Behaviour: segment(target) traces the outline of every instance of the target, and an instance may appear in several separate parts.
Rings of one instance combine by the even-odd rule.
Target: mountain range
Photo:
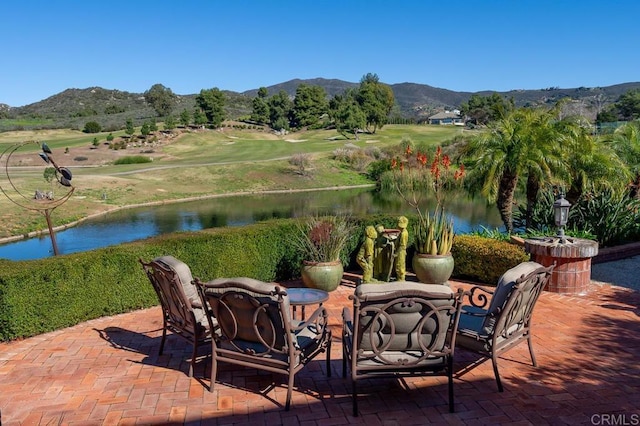
[[[472,95],[489,96],[496,93],[507,99],[513,99],[517,106],[552,105],[565,97],[571,100],[565,108],[570,109],[569,113],[578,113],[593,119],[602,108],[615,101],[623,94],[631,90],[640,89],[640,82],[625,83],[604,87],[583,87],[564,89],[555,87],[533,90],[512,90],[505,92],[484,91],[476,92],[460,92],[409,82],[389,85],[393,91],[397,106],[391,114],[420,121],[437,112],[459,108],[462,103],[468,101]],[[0,118],[21,119],[43,119],[48,123],[39,127],[55,127],[82,128],[87,121],[97,121],[107,130],[115,130],[123,127],[125,121],[131,117],[137,124],[156,115],[145,102],[143,94],[96,87],[81,89],[68,89],[41,101],[20,107],[12,107],[0,103]],[[312,79],[296,79],[267,87],[269,95],[284,91],[293,97],[299,84],[323,87],[330,97],[360,84],[334,79],[316,78]],[[227,98],[226,106],[228,118],[235,119],[251,114],[251,101],[257,92],[257,88],[239,93],[222,89]],[[178,95],[178,104],[174,110],[178,113],[185,109],[192,109],[195,105],[196,94]]]

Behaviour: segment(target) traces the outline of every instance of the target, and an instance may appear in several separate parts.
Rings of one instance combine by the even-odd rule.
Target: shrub
[[[121,149],[126,149],[127,145],[125,141],[126,140],[121,140],[117,142],[114,142],[109,145],[110,149],[118,150]]]
[[[640,200],[630,196],[628,192],[621,193],[608,189],[600,191],[584,193],[576,203],[571,206],[566,231],[567,235],[584,238],[596,239],[602,248],[638,240],[640,236]],[[553,204],[555,200],[555,196],[552,190],[542,192],[532,212],[532,225],[526,234],[533,235],[556,234],[556,229],[553,214]],[[520,228],[524,227],[526,208],[520,205],[514,213],[514,225]]]
[[[502,274],[507,270],[529,259],[529,255],[525,252],[523,247],[504,241],[472,235],[457,235],[454,240],[452,251],[455,263],[453,277],[468,279],[495,285]]]
[[[133,164],[137,164],[148,163],[153,161],[150,157],[140,156],[125,156],[114,161],[114,165]]]
[[[194,232],[179,232],[85,252],[27,261],[10,261],[0,259],[0,342],[32,336],[74,325],[87,320],[157,305],[157,298],[137,259],[149,260],[162,255],[171,254],[189,265],[194,276],[206,281],[218,277],[245,276],[265,281],[281,281],[299,277],[303,255],[290,241],[296,230],[296,219],[274,219],[243,227],[215,228]],[[459,236],[454,240],[453,250],[456,266],[453,277],[474,279],[494,285],[503,272],[528,258],[521,247],[481,237]],[[394,215],[372,215],[354,219],[355,230],[345,247],[344,254],[349,253],[347,270],[358,270],[355,257],[363,237],[365,225],[381,224],[387,228],[393,228],[398,220]]]
[[[100,124],[94,121],[90,121],[85,124],[83,131],[85,133],[97,133],[101,132],[102,129]]]
[[[307,175],[307,169],[311,162],[311,155],[308,153],[298,153],[291,156],[289,160],[289,164],[295,166],[298,174],[303,175]]]

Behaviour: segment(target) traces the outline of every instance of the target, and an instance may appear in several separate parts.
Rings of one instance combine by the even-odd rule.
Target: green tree
[[[596,121],[598,123],[605,123],[618,121],[617,109],[614,104],[609,105],[603,110],[597,114]]]
[[[196,103],[204,113],[209,124],[214,128],[219,128],[225,118],[225,113],[224,109],[225,103],[225,98],[224,93],[217,88],[200,90],[200,94],[196,97]]]
[[[640,121],[636,120],[628,123],[616,129],[610,137],[610,144],[620,157],[626,164],[631,174],[631,181],[629,185],[630,195],[635,198],[640,199]]]
[[[161,84],[154,84],[151,88],[144,93],[145,100],[156,112],[158,116],[163,117],[168,116],[172,111],[176,103],[176,96],[172,91]]]
[[[204,126],[207,122],[207,118],[205,114],[200,108],[196,107],[193,112],[192,117],[193,115],[193,123],[197,126]]]
[[[507,231],[513,233],[513,214],[514,198],[520,177],[526,179],[527,213],[527,220],[542,185],[552,180],[556,173],[562,173],[562,158],[560,138],[553,125],[557,115],[557,110],[532,109],[522,108],[513,111],[500,120],[490,122],[486,131],[467,141],[461,150],[462,159],[469,164],[466,182],[472,192],[479,190],[490,202],[495,202]]]
[[[106,141],[110,143],[114,140],[114,137],[112,133],[109,133],[106,137]]]
[[[125,107],[120,105],[108,105],[104,110],[105,114],[115,114],[125,112]]]
[[[186,127],[190,124],[191,120],[192,117],[190,112],[186,109],[185,109],[181,112],[180,117],[180,124],[185,127]]]
[[[640,118],[640,89],[634,89],[636,90],[631,90],[621,96],[616,103],[619,114],[622,120],[629,121],[634,120]]]
[[[135,131],[134,125],[132,119],[127,119],[126,122],[125,133],[130,136],[130,137],[134,135]]]
[[[478,125],[486,125],[488,122],[498,120],[504,117],[515,108],[515,103],[513,99],[507,100],[494,92],[491,96],[481,96],[477,94],[473,94],[467,102],[463,102],[460,106],[461,115],[468,117],[471,122]]]
[[[366,126],[366,117],[357,101],[357,91],[354,89],[349,89],[343,94],[337,94],[329,101],[329,114],[335,125],[338,132],[347,138],[349,133],[353,133],[358,140],[358,132]]]
[[[164,122],[164,130],[172,130],[176,128],[176,121],[175,117],[171,116],[167,116]]]
[[[142,126],[140,131],[142,136],[144,136],[145,140],[147,140],[146,139],[150,133],[150,126],[148,122],[144,122]]]
[[[100,124],[94,121],[90,121],[85,124],[83,131],[85,133],[97,133],[101,132],[102,129]]]
[[[301,128],[307,126],[312,126],[318,123],[321,117],[328,112],[328,104],[326,91],[321,86],[311,86],[304,84],[300,84],[297,89],[293,104],[293,123],[294,127]]]
[[[387,122],[387,119],[394,105],[395,101],[392,89],[387,85],[380,82],[376,74],[368,73],[361,80],[357,99],[361,109],[365,113],[367,130],[371,133],[375,133],[378,128],[382,128]]]
[[[610,145],[595,138],[592,134],[591,124],[581,117],[568,117],[553,124],[560,137],[557,143],[562,147],[564,168],[566,172],[563,181],[563,186],[567,188],[566,199],[573,204],[577,204],[584,193],[594,190],[599,191],[606,190],[621,191],[626,183],[625,178],[629,176],[627,167]]]
[[[260,87],[258,91],[257,95],[252,101],[252,107],[251,120],[257,123],[262,124],[268,124],[270,116],[269,111],[269,106],[267,97],[268,93],[267,89],[264,87]]]
[[[290,121],[293,104],[287,93],[283,90],[269,98],[269,111],[270,115],[269,119],[269,123],[272,128],[278,130],[288,130],[290,127]]]
[[[56,174],[56,171],[54,167],[47,167],[44,169],[43,176],[44,178],[47,183],[52,183],[55,178]]]

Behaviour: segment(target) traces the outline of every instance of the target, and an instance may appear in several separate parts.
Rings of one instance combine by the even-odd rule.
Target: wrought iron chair
[[[190,268],[186,264],[172,256],[161,256],[147,263],[139,259],[159,299],[163,314],[163,332],[159,352],[162,356],[168,330],[191,343],[193,347],[189,370],[189,377],[193,376],[198,347],[211,341],[211,330],[215,330],[215,322],[213,328],[207,319],[196,288],[194,284]]]
[[[410,282],[397,282],[385,284],[361,284],[350,297],[353,301],[353,314],[347,306],[343,310],[343,377],[346,377],[347,363],[351,372],[353,409],[353,415],[358,416],[357,395],[357,381],[364,378],[427,375],[442,375],[448,377],[449,411],[454,412],[453,377],[453,361],[456,333],[463,291],[453,292],[447,285],[435,285]]]
[[[554,265],[546,268],[535,262],[523,262],[503,274],[493,292],[478,286],[472,287],[469,292],[469,305],[463,305],[458,331],[457,345],[482,355],[480,362],[491,359],[498,388],[501,393],[503,388],[499,374],[497,360],[500,355],[522,342],[527,341],[533,365],[537,366],[531,339],[531,320],[534,307],[542,291],[549,281]],[[460,375],[474,367],[477,363],[464,368]]]
[[[331,376],[330,362],[331,332],[328,326],[327,312],[325,308],[320,306],[302,322],[291,318],[289,298],[285,288],[253,279],[252,278],[223,278],[204,283],[196,280],[202,304],[208,304],[212,310],[207,316],[212,326],[217,322],[221,335],[218,341],[212,341],[212,362],[210,391],[213,392],[216,379],[218,361],[225,362],[287,375],[288,383],[285,409],[289,411],[295,374],[299,371],[319,353],[326,352],[326,364],[327,376]]]

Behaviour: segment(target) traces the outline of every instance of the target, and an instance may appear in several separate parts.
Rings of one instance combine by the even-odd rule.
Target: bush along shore
[[[139,259],[149,260],[158,256],[170,254],[182,260],[192,268],[193,275],[203,280],[209,280],[219,277],[245,276],[265,281],[284,281],[300,277],[301,255],[289,242],[296,225],[295,219],[275,219],[242,227],[216,228],[193,232],[180,232],[91,251],[28,261],[16,261],[0,260],[0,341],[6,341],[28,337],[74,325],[87,320],[157,305],[157,298],[140,265]],[[494,284],[502,272],[529,258],[521,246],[476,235],[457,236],[452,247],[456,263],[453,277]],[[357,231],[350,239],[343,253],[342,260],[346,270],[359,270],[355,258],[367,225],[379,224],[392,229],[398,218],[389,214],[352,218]]]

